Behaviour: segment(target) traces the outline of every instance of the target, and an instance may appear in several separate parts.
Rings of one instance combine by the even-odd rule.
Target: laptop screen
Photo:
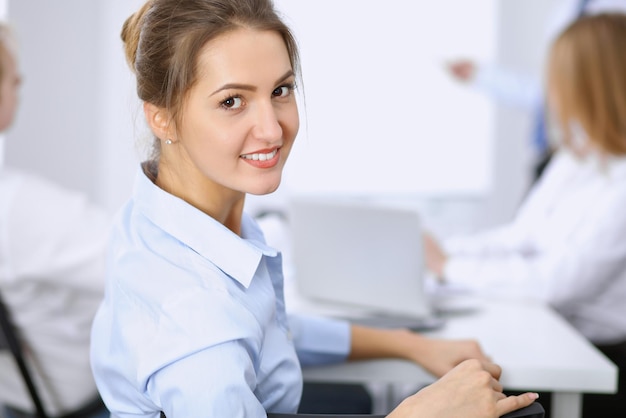
[[[416,210],[371,202],[333,198],[299,196],[291,198],[289,210],[295,279],[298,290],[303,297],[369,309],[372,313],[419,318],[429,316],[431,311],[424,289],[424,268],[420,219]]]

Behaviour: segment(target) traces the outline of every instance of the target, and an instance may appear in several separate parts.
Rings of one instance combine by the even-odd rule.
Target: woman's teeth
[[[269,153],[263,153],[245,154],[240,157],[251,160],[255,160],[264,161],[272,159],[276,154],[278,150],[275,150]]]

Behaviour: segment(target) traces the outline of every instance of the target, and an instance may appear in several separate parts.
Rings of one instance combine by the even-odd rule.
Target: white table
[[[614,393],[617,388],[617,367],[572,327],[550,308],[538,303],[507,301],[503,302],[485,301],[477,311],[451,316],[442,329],[425,333],[434,337],[454,339],[474,338],[479,341],[483,349],[503,370],[501,381],[507,390],[552,391],[552,418],[575,418],[581,416],[582,393]],[[374,361],[361,361],[331,366],[304,369],[305,381],[377,382],[423,384],[432,382],[434,378],[418,366],[406,361],[396,360],[378,360]]]

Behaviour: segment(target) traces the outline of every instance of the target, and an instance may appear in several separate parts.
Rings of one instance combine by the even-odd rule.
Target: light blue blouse
[[[266,412],[295,412],[301,396],[302,378],[299,359],[304,365],[345,361],[350,347],[349,325],[344,322],[312,317],[286,317],[283,293],[282,259],[279,252],[267,246],[262,233],[254,221],[244,213],[241,238],[221,224],[182,200],[160,189],[140,170],[136,179],[133,197],[117,216],[108,248],[106,292],[92,327],[91,363],[98,388],[108,408],[119,418],[158,417],[161,410],[169,417],[264,417]]]

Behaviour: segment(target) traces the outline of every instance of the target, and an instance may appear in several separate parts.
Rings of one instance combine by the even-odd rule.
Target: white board
[[[305,104],[300,103],[301,130],[286,169],[282,187],[299,192],[375,194],[386,193],[466,194],[483,193],[490,188],[494,109],[489,100],[452,79],[444,69],[445,60],[461,57],[490,61],[495,54],[497,17],[496,0],[386,0],[276,0],[275,4],[292,28],[299,42],[302,61],[304,83],[300,87],[300,95],[304,92]]]

